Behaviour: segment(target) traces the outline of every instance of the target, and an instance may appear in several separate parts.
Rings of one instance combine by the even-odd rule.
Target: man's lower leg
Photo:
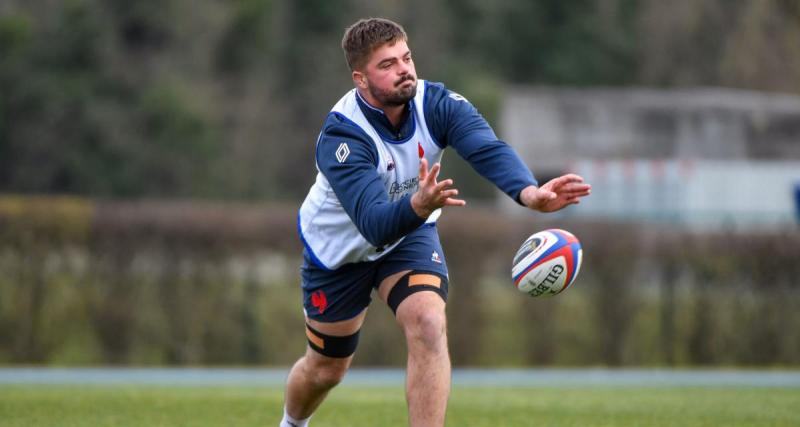
[[[314,356],[307,355],[297,361],[290,371],[287,383],[285,401],[286,413],[294,419],[301,420],[310,417],[322,402],[332,388],[339,383],[345,372],[350,358],[348,358],[346,364],[339,368],[332,366],[321,367],[319,363],[314,363]]]
[[[444,302],[433,292],[422,292],[409,297],[409,301],[417,295],[426,295],[414,304],[407,304],[398,311],[398,319],[403,325],[408,343],[407,388],[406,392],[409,409],[409,425],[413,427],[440,427],[444,425],[446,408],[450,390],[451,369],[446,336],[446,322],[444,312]]]
[[[284,420],[304,427],[302,421],[308,419],[320,405],[330,390],[338,384],[344,376],[350,365],[355,349],[354,338],[357,343],[357,333],[363,323],[366,309],[352,319],[333,323],[322,323],[307,318],[306,334],[310,338],[305,355],[296,362],[289,373],[285,395],[285,413]],[[282,427],[286,424],[291,425],[282,421]]]

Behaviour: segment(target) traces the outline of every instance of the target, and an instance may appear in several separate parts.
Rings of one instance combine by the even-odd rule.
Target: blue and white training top
[[[396,247],[407,234],[426,223],[433,224],[440,215],[438,210],[426,220],[417,216],[410,204],[411,195],[418,190],[419,161],[424,156],[430,165],[440,161],[443,149],[450,145],[481,174],[518,202],[519,192],[529,185],[537,185],[532,173],[511,148],[497,138],[489,125],[471,104],[463,97],[446,89],[442,84],[418,80],[416,96],[409,103],[399,128],[395,128],[381,110],[370,106],[354,88],[343,96],[330,112],[317,141],[316,153],[317,177],[300,209],[298,223],[300,235],[309,257],[322,269],[335,269],[348,263],[376,260]]]

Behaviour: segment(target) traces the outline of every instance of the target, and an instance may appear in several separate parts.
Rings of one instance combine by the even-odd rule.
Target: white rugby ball
[[[512,269],[512,279],[518,290],[534,297],[554,296],[568,288],[574,281],[578,274],[582,259],[582,250],[580,242],[572,233],[559,229],[549,229],[532,234],[521,246],[514,257]]]

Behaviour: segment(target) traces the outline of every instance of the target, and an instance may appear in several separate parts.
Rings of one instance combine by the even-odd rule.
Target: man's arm
[[[584,184],[582,178],[573,174],[568,174],[550,181],[540,188],[532,173],[513,149],[504,142],[498,139],[489,125],[476,109],[463,97],[446,89],[443,85],[435,83],[427,83],[425,116],[432,134],[441,147],[450,145],[480,174],[492,182],[518,203],[529,208],[545,212],[551,212],[579,202],[579,198],[590,194],[590,185]]]
[[[463,97],[448,90],[442,84],[426,82],[425,115],[430,130],[439,145],[452,147],[481,175],[493,183],[510,197],[519,203],[522,190],[531,185],[536,186],[537,182],[529,169],[510,146],[498,139],[490,126],[475,108]]]

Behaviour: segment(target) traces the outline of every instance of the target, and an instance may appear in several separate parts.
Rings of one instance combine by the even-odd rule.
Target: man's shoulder
[[[362,128],[342,114],[332,111],[327,116],[317,142],[316,156],[318,162],[326,158],[332,159],[336,158],[341,164],[352,153],[353,157],[366,158],[371,162],[377,164],[378,152],[374,141]]]
[[[469,105],[469,101],[464,97],[458,93],[447,88],[444,83],[439,82],[425,81],[425,96],[424,103],[426,108],[432,112],[438,109],[446,108],[461,107],[465,104]]]
[[[459,127],[474,120],[476,111],[466,98],[458,93],[447,88],[443,83],[426,81],[426,93],[423,107],[426,121],[429,129],[434,138],[444,146],[449,145],[448,138],[452,129]]]
[[[329,136],[350,138],[368,143],[372,143],[372,140],[363,128],[345,115],[340,112],[335,111],[331,111],[327,116],[323,125],[319,140]]]
[[[440,99],[444,96],[447,96],[448,89],[446,87],[444,83],[425,80],[424,82],[425,86],[425,100],[427,101],[436,99]]]

